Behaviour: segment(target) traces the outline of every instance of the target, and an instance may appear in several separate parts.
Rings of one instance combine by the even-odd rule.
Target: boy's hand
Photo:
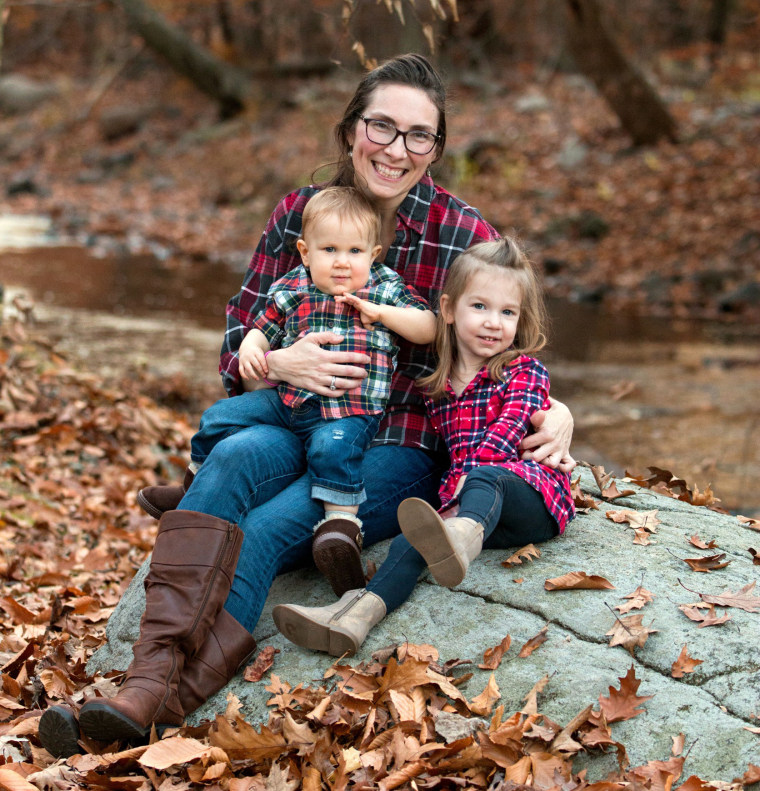
[[[239,370],[242,379],[255,381],[266,377],[268,373],[268,366],[265,358],[265,354],[258,345],[253,342],[246,344],[247,336],[241,344],[239,352]]]
[[[381,306],[379,305],[359,298],[354,294],[335,295],[335,301],[338,303],[344,302],[348,304],[359,312],[362,324],[365,328],[369,328],[375,323],[381,321]]]

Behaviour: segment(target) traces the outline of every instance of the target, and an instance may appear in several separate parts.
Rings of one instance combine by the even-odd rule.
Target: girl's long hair
[[[465,292],[472,277],[477,273],[491,269],[499,269],[508,271],[521,290],[521,302],[516,335],[512,346],[503,352],[490,358],[487,363],[489,376],[495,382],[504,378],[504,369],[521,354],[534,354],[542,349],[546,344],[545,328],[547,319],[542,288],[535,268],[517,242],[508,236],[498,240],[478,243],[458,255],[449,268],[442,292],[449,300],[449,310],[454,311],[458,301]],[[448,324],[443,317],[443,312],[439,311],[436,321],[435,349],[437,357],[437,367],[433,373],[416,381],[431,399],[437,400],[445,396],[447,382],[458,359],[458,354],[454,324]]]

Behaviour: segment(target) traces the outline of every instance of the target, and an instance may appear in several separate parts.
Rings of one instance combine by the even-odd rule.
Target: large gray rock
[[[378,648],[405,641],[435,644],[442,659],[472,659],[474,676],[462,690],[469,699],[482,692],[491,672],[477,669],[484,652],[510,634],[513,645],[494,674],[507,711],[519,710],[528,691],[547,673],[551,679],[539,699],[539,710],[562,725],[621,682],[632,664],[641,683],[637,694],[654,696],[643,705],[647,713],[612,725],[613,736],[626,745],[633,766],[652,760],[668,760],[673,737],[683,732],[689,752],[683,775],[729,781],[744,774],[749,763],[760,764],[760,738],[746,728],[760,726],[760,612],[718,608],[719,614],[730,613],[732,620],[721,626],[701,628],[683,614],[678,605],[699,602],[697,593],[720,594],[729,589],[735,592],[760,577],[748,548],[760,546],[760,534],[742,527],[735,518],[658,495],[647,489],[636,489],[636,494],[577,517],[563,537],[541,546],[541,558],[510,568],[501,567],[508,551],[486,551],[474,562],[463,584],[452,590],[440,588],[425,574],[409,600],[373,630],[355,661],[366,659]],[[292,645],[276,632],[270,613],[274,604],[284,601],[318,606],[335,600],[328,586],[314,570],[286,574],[276,580],[255,633],[260,646],[271,645],[279,649],[272,671],[290,684],[319,682],[333,659]],[[128,666],[143,604],[144,565],[110,620],[107,644],[94,655],[87,669],[92,672]],[[606,633],[616,622],[612,609],[641,584],[655,597],[641,612],[646,625],[656,630],[632,657],[622,646],[610,647]],[[212,717],[224,707],[229,691],[241,699],[247,719],[253,723],[266,722],[269,675],[256,684],[238,677],[188,719],[193,722]],[[656,511],[660,522],[649,546],[633,545],[634,531],[605,517],[606,510]],[[604,576],[615,586],[614,590],[545,591],[544,580],[573,571]],[[729,566],[709,573],[694,572],[681,558],[712,554],[725,551]],[[615,766],[614,757],[596,755],[576,760],[576,769],[588,765],[591,778],[600,778]],[[676,680],[670,669],[685,644],[693,658],[704,660],[694,672]],[[517,656],[520,646],[548,624],[548,640],[525,659]],[[715,541],[719,549],[700,551],[686,542],[695,534],[706,541]],[[599,492],[588,469],[581,472],[583,489],[599,497]],[[387,551],[387,543],[367,549],[366,556],[379,564]]]

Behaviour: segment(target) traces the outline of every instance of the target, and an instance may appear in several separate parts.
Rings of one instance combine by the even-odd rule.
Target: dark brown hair
[[[381,85],[394,84],[417,88],[425,93],[439,112],[435,162],[442,156],[446,140],[446,89],[440,76],[427,59],[422,55],[411,53],[390,59],[366,74],[359,84],[342,117],[336,126],[334,132],[339,151],[336,175],[330,180],[329,185],[354,186],[354,172],[350,154],[349,136],[369,104],[373,91]]]

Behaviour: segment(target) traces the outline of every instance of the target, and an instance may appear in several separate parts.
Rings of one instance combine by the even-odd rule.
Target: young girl
[[[420,380],[431,421],[445,440],[452,462],[439,491],[443,516],[422,499],[408,498],[397,509],[402,533],[424,559],[437,583],[450,588],[463,581],[469,564],[485,546],[500,548],[544,541],[562,532],[574,513],[568,475],[533,461],[521,461],[518,446],[530,428],[530,415],[547,406],[549,379],[545,367],[530,355],[545,346],[543,300],[537,276],[525,255],[512,238],[506,238],[469,247],[451,266],[441,297],[436,339],[438,366],[434,373]]]
[[[442,515],[424,500],[409,497],[398,506],[398,517],[403,534],[393,539],[386,559],[365,588],[347,591],[338,602],[320,608],[280,603],[272,612],[278,630],[293,643],[337,656],[356,653],[372,627],[408,598],[426,564],[439,584],[451,587],[462,582],[469,564],[484,548],[503,548],[544,541],[561,533],[575,512],[567,474],[533,461],[521,461],[518,446],[530,427],[530,415],[548,404],[549,378],[544,366],[530,355],[545,345],[543,297],[537,277],[527,258],[513,240],[506,238],[473,245],[452,261],[442,292],[436,330],[437,370],[420,381],[433,424],[444,439],[451,458],[451,469],[445,474],[439,491]]]

